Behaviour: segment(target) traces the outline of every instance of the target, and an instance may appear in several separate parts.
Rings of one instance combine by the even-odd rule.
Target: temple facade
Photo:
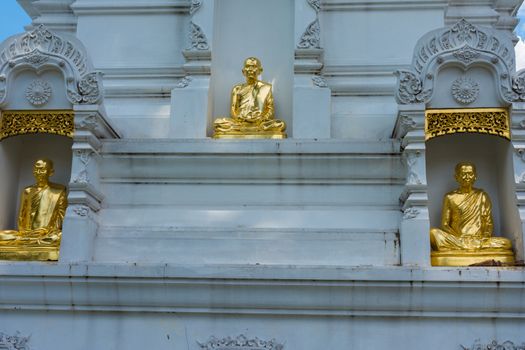
[[[19,350],[73,349],[304,350],[344,349],[525,350],[525,71],[516,71],[514,29],[521,0],[362,0],[17,0],[33,20],[24,32],[5,39],[0,45],[0,349]]]

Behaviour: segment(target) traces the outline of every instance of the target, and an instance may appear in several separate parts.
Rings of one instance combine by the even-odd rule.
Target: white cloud
[[[518,42],[515,47],[516,61],[516,70],[524,69],[525,67],[525,43],[521,38]]]

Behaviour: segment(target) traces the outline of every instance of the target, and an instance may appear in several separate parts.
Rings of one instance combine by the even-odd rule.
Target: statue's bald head
[[[243,70],[242,71],[246,77],[247,73],[252,73],[258,76],[263,72],[263,70],[261,62],[258,58],[254,57],[248,57],[244,62]]]
[[[477,177],[475,165],[471,162],[461,162],[456,165],[455,170],[455,178],[458,183],[462,186],[471,186],[476,181]]]
[[[258,68],[262,69],[262,65],[260,60],[258,58],[254,57],[248,57],[244,62],[245,67],[248,63],[248,65],[255,64]]]
[[[48,178],[54,174],[54,169],[53,162],[49,159],[38,159],[35,163],[33,169],[33,173],[37,180],[43,178],[47,179]]]
[[[471,167],[471,168],[475,175],[476,173],[476,168],[474,163],[470,162],[459,162],[461,163],[457,163],[455,167],[455,175],[457,175],[461,172],[464,167]]]

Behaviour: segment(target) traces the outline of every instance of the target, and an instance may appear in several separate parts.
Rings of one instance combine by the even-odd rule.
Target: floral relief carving
[[[46,133],[66,136],[72,138],[74,133],[74,115],[72,111],[28,110],[22,111],[6,111],[2,112],[2,118],[0,122],[0,140],[11,136],[20,135],[40,133]]]
[[[37,106],[41,106],[46,104],[49,100],[52,94],[52,89],[49,83],[43,80],[33,80],[26,89],[25,94],[26,98],[32,105]]]
[[[398,79],[396,97],[399,104],[408,104],[427,103],[432,95],[436,79],[428,79],[435,76],[441,64],[452,63],[467,66],[476,60],[492,66],[496,70],[502,95],[508,102],[519,101],[525,101],[524,71],[522,75],[517,75],[511,79],[515,64],[512,41],[501,32],[492,28],[473,25],[463,18],[451,27],[446,27],[429,32],[420,39],[415,48],[411,68],[397,72]],[[462,104],[473,102],[472,98],[476,95],[476,88],[472,84],[467,98],[459,92],[455,94]]]
[[[413,185],[419,185],[423,184],[416,169],[416,164],[421,154],[420,152],[411,152],[407,154],[406,155],[406,161],[408,169],[407,180],[406,184]]]
[[[91,157],[93,153],[93,151],[89,149],[81,149],[79,150],[75,150],[74,155],[75,153],[75,157],[79,160],[82,165],[82,170],[78,172],[78,173],[72,182],[76,183],[89,183],[88,169],[88,165],[91,159]]]
[[[39,50],[35,50],[25,57],[24,60],[29,63],[36,67],[37,67],[45,63],[49,58],[50,57],[39,52]]]
[[[208,350],[280,350],[284,349],[284,345],[280,344],[274,339],[266,341],[267,340],[262,340],[256,337],[254,338],[248,338],[244,335],[240,335],[235,338],[228,337],[222,338],[217,338],[213,336],[206,342],[202,343],[198,342],[201,349]]]
[[[430,97],[432,93],[431,89],[424,90],[422,81],[418,77],[417,75],[409,71],[400,70],[395,73],[398,77],[398,88],[396,94],[397,100],[403,104],[419,103],[426,102]]]
[[[307,27],[305,31],[302,35],[298,44],[298,48],[303,49],[316,48],[320,48],[320,27],[319,20],[317,19]]]
[[[191,82],[192,80],[191,76],[185,76],[177,82],[176,87],[179,88],[184,88],[188,86]]]
[[[191,0],[190,8],[189,12],[191,16],[192,15],[197,11],[199,10],[202,5],[202,0]]]
[[[467,64],[471,62],[480,56],[480,52],[476,51],[468,46],[466,46],[454,52],[453,55],[459,60]]]
[[[465,104],[469,104],[475,101],[479,94],[479,84],[473,80],[469,78],[465,77],[460,77],[454,81],[451,88],[452,94],[454,98],[458,103]]]
[[[458,133],[478,133],[495,135],[503,137],[510,140],[510,127],[508,111],[505,109],[494,108],[481,111],[474,109],[440,110],[427,110],[425,113],[426,122],[425,127],[425,139],[428,140],[432,138],[444,135]]]
[[[324,78],[325,77],[317,76],[317,75],[312,77],[312,81],[314,85],[321,88],[325,88],[329,86]]]
[[[517,345],[510,341],[506,341],[502,343],[500,343],[494,340],[488,344],[483,344],[478,340],[470,347],[466,347],[461,345],[462,350],[525,350],[525,343],[520,344],[522,345]]]
[[[69,38],[53,32],[42,25],[40,25],[31,31],[7,39],[0,47],[0,75],[6,76],[19,64],[31,64],[35,69],[44,64],[54,66],[61,70],[66,77],[67,97],[72,104],[96,104],[102,97],[102,91],[99,74],[90,70],[86,53],[82,44],[73,38]],[[0,97],[0,104],[6,98],[5,94]],[[0,90],[5,82],[0,81]]]
[[[88,217],[90,213],[91,209],[88,206],[84,205],[76,205],[72,206],[72,209],[75,214],[80,217]]]
[[[30,337],[24,337],[18,332],[14,335],[10,335],[0,332],[0,349],[13,350],[30,350],[29,343]]]
[[[403,127],[408,131],[414,130],[417,126],[417,122],[411,117],[407,115],[404,115],[400,116],[400,122]]]
[[[207,38],[203,31],[201,27],[196,24],[192,21],[190,23],[190,45],[189,50],[196,50],[200,51],[205,50],[209,50],[210,48],[208,43]]]
[[[94,104],[100,99],[99,78],[98,80],[99,73],[94,72],[85,75],[77,84],[77,91],[68,88],[68,96],[73,103],[82,104]]]
[[[420,212],[419,210],[414,207],[410,207],[406,209],[405,209],[403,213],[403,218],[404,220],[408,220],[416,218]]]
[[[319,13],[321,5],[320,0],[307,0],[308,4],[313,8],[316,14],[315,16],[315,20],[308,25],[305,31],[300,38],[299,42],[297,46],[300,49],[308,49],[313,48],[317,49],[321,48],[320,35],[320,30]]]
[[[317,12],[321,11],[320,10],[321,5],[321,1],[319,0],[307,0],[308,4]]]
[[[525,70],[522,70],[512,77],[511,88],[502,87],[506,99],[511,102],[516,102],[525,101]]]

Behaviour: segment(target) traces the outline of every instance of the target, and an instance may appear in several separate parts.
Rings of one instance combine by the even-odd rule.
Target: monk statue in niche
[[[67,195],[65,186],[49,182],[49,178],[54,172],[52,160],[40,159],[35,162],[33,169],[33,174],[36,180],[35,184],[25,188],[21,196],[18,220],[18,231],[8,230],[0,231],[0,259],[19,260],[57,260],[62,231],[62,225],[67,205]]]
[[[286,125],[284,121],[275,119],[274,112],[274,102],[271,84],[258,80],[258,78],[263,70],[261,63],[256,57],[250,57],[245,60],[242,72],[246,79],[246,83],[239,84],[234,86],[231,93],[231,105],[229,118],[219,118],[214,121],[214,138],[239,138],[244,139],[255,138],[264,139],[268,138],[279,139],[286,138]]]
[[[485,191],[473,187],[476,177],[476,169],[474,164],[469,162],[461,162],[455,166],[455,178],[460,188],[446,194],[443,201],[441,228],[431,228],[430,237],[432,252],[432,264],[443,266],[463,266],[481,263],[490,260],[499,261],[503,263],[514,263],[514,256],[510,240],[502,237],[493,237],[493,229],[492,206],[489,196]]]

